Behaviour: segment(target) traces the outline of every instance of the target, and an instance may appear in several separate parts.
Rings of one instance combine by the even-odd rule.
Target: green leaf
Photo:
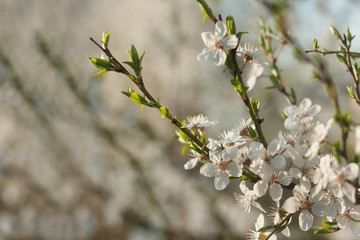
[[[167,118],[168,114],[168,109],[165,107],[163,106],[159,108],[159,110],[161,114],[164,118]]]
[[[258,116],[259,110],[259,100],[254,100],[252,97],[250,100],[250,103],[253,109],[255,114]]]
[[[103,38],[102,42],[106,50],[107,47],[108,49],[108,47],[110,36],[109,32],[105,32],[104,34],[103,32]]]
[[[261,228],[256,231],[258,232],[264,232],[268,230],[274,228],[271,226],[263,226],[265,227],[261,227]]]
[[[240,43],[241,38],[243,34],[247,34],[249,32],[245,31],[240,31],[242,32],[238,32],[236,35],[237,38]]]
[[[226,21],[227,31],[229,35],[234,34],[236,34],[236,28],[233,16],[229,15],[228,17],[227,15]]]
[[[140,62],[138,53],[134,45],[131,45],[131,50],[132,60],[138,71],[140,69],[139,62]]]
[[[345,64],[347,63],[345,62],[347,62],[345,57],[337,53],[336,56],[339,61]]]
[[[338,164],[341,165],[341,154],[340,145],[340,141],[336,141],[332,146],[332,151],[336,159]]]
[[[350,45],[352,41],[355,37],[355,36],[350,33],[349,27],[347,27],[346,32],[346,38],[349,44]]]
[[[107,60],[99,58],[95,58],[89,57],[90,60],[94,65],[95,66],[100,69],[108,71],[112,71],[115,70],[115,66]]]
[[[330,26],[330,30],[335,37],[340,41],[342,42],[343,40],[341,37],[341,36],[337,30],[334,26]]]
[[[95,74],[95,76],[98,76],[104,73],[108,72],[108,70],[104,70],[106,69],[102,70]]]
[[[131,100],[136,103],[140,105],[144,104],[148,103],[147,102],[144,97],[143,97],[139,95],[135,92],[132,92],[130,95]]]
[[[234,79],[230,80],[231,83],[234,88],[239,94],[243,94],[247,91],[249,87],[246,86],[242,87],[240,81],[236,79]]]
[[[326,218],[324,218],[322,224],[324,228],[328,230],[332,228],[337,225],[337,222],[336,221],[330,222],[327,221]]]
[[[314,37],[313,44],[313,50],[317,50],[319,48],[317,39],[315,38]]]
[[[125,61],[122,63],[129,65],[134,71],[135,73],[137,69],[136,68],[135,64],[133,62]]]
[[[182,148],[182,154],[186,154],[185,153],[190,146],[191,145],[187,144]]]
[[[202,12],[204,13],[205,17],[204,16],[203,21],[208,17],[210,18],[214,17],[211,9],[205,1],[206,0],[196,0],[198,3]]]
[[[249,132],[250,137],[253,138],[257,138],[257,136],[256,132],[253,128],[249,126],[248,128],[247,126],[247,128]]]

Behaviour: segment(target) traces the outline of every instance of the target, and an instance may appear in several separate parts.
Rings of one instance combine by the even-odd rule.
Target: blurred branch
[[[314,72],[315,78],[319,80],[324,86],[330,99],[334,106],[335,110],[335,115],[338,116],[342,115],[338,98],[339,98],[336,90],[335,85],[330,75],[324,62],[319,60],[315,58],[311,58],[307,55],[302,47],[289,33],[290,32],[287,25],[287,19],[285,13],[290,6],[287,1],[261,0],[256,0],[265,7],[275,20],[275,24],[278,29],[279,33],[282,35],[282,39],[290,44],[294,50],[296,57],[301,61],[309,64],[314,67]],[[347,144],[348,130],[342,121],[337,121],[341,132],[342,143],[340,152],[342,156],[346,158],[347,154],[346,148]],[[286,2],[286,5],[279,4],[282,2]]]
[[[4,54],[0,47],[0,62],[5,68],[9,73],[9,78],[10,82],[13,87],[22,98],[26,104],[33,112],[37,118],[41,126],[45,130],[47,138],[41,138],[44,142],[52,151],[57,156],[61,156],[61,160],[55,163],[59,165],[64,167],[56,168],[63,171],[62,172],[65,176],[68,175],[80,182],[83,187],[102,201],[106,200],[109,194],[107,191],[91,181],[71,160],[71,155],[69,151],[62,141],[58,137],[55,130],[52,125],[48,117],[38,106],[38,101],[35,93],[30,91],[26,91],[24,87],[25,85],[25,81],[19,75],[8,57]]]
[[[114,133],[114,131],[102,123],[95,109],[92,104],[90,97],[84,92],[80,91],[76,79],[60,56],[57,56],[52,53],[44,37],[39,33],[37,33],[37,46],[39,50],[54,69],[62,75],[66,85],[70,91],[79,101],[82,107],[86,110],[90,117],[90,127],[96,131],[106,143],[120,155],[125,155],[131,168],[136,172],[138,181],[147,194],[149,201],[159,212],[166,224],[171,224],[161,204],[156,197],[147,174],[142,165],[141,161],[135,157],[132,153],[122,146]]]

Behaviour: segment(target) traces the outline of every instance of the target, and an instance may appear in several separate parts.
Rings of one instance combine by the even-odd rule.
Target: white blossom
[[[239,47],[237,50],[237,56],[238,54],[242,58],[244,62],[247,62],[259,64],[263,64],[267,65],[267,64],[264,60],[264,55],[259,48],[248,43],[244,43],[244,45]]]
[[[275,201],[280,201],[282,197],[283,191],[282,185],[285,186],[291,185],[290,184],[292,180],[292,176],[286,171],[280,171],[282,172],[277,172],[272,174],[272,175],[268,181],[261,180],[254,184],[254,190],[257,196],[260,197],[266,194],[267,190],[269,189],[270,194],[271,198]]]
[[[243,194],[234,194],[235,199],[237,203],[246,213],[250,213],[251,209],[251,206],[253,206],[257,208],[263,212],[266,212],[256,200],[258,199],[258,198],[253,190],[250,190],[246,185],[245,181],[242,181],[239,186],[240,189]]]
[[[184,128],[192,129],[194,130],[199,129],[217,124],[217,121],[208,121],[208,118],[202,114],[198,114],[198,115],[190,117],[186,117],[185,121],[186,125],[181,127]]]
[[[314,120],[316,115],[320,112],[321,108],[319,105],[315,105],[311,106],[312,103],[310,99],[306,98],[304,98],[301,102],[298,107],[294,105],[289,106],[284,109],[284,112],[287,117],[287,118],[284,123],[285,128],[289,130],[301,130]]]
[[[309,193],[304,187],[300,185],[296,185],[293,190],[294,196],[289,198],[284,202],[283,207],[287,212],[291,214],[300,211],[299,219],[299,223],[300,229],[304,231],[308,231],[312,227],[313,223],[313,215],[309,212],[310,208],[314,214],[318,216],[322,216],[327,214],[326,210],[328,210],[325,206],[325,202],[317,201],[319,200],[315,198],[315,194],[312,192]]]
[[[207,177],[215,177],[214,182],[215,187],[217,190],[221,190],[225,189],[230,182],[229,176],[240,177],[242,173],[242,166],[232,161],[237,155],[237,147],[230,147],[223,150],[222,152],[218,151],[210,151],[209,155],[211,162],[206,163],[202,166],[199,173]]]
[[[333,122],[333,119],[329,119],[326,125],[318,123],[314,128],[313,131],[308,134],[308,139],[311,143],[311,147],[310,147],[305,155],[305,157],[312,159],[317,155],[321,146],[327,138],[328,132]]]
[[[272,175],[275,170],[280,170],[285,166],[286,162],[285,158],[280,154],[280,147],[279,140],[275,139],[269,143],[267,150],[264,147],[262,143],[256,142],[251,143],[250,148],[252,153],[250,157],[252,161],[250,167],[251,171],[255,172],[256,174],[260,175],[263,181],[268,181]]]
[[[191,159],[184,165],[184,169],[187,170],[194,168],[198,163],[198,161],[199,163],[202,159],[203,161],[204,155],[199,153],[192,149],[190,149],[191,153],[190,154]]]
[[[360,205],[357,205],[352,208],[344,212],[342,215],[338,216],[337,220],[339,228],[344,229],[342,228],[350,227],[352,233],[358,237],[360,237],[360,225],[352,220],[353,219],[356,221],[360,221]]]
[[[227,36],[227,28],[225,23],[221,21],[217,21],[215,28],[215,35],[211,32],[203,32],[201,35],[206,47],[197,57],[198,61],[206,61],[210,60],[214,61],[215,65],[219,66],[224,64],[226,60],[226,51],[230,50],[235,48],[238,42],[238,40],[236,36],[232,34]]]

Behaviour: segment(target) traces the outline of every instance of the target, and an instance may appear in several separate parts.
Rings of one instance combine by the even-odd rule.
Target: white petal
[[[294,115],[298,114],[298,107],[294,105],[293,105],[286,107],[284,110],[285,115],[289,117],[292,116],[296,116]]]
[[[214,62],[216,66],[224,65],[226,61],[226,54],[224,50],[220,49],[216,49],[214,57]]]
[[[242,181],[239,185],[239,187],[243,194],[245,194],[249,191],[250,191],[248,187],[246,185],[245,181]]]
[[[293,197],[288,198],[285,202],[284,201],[283,208],[289,213],[296,213],[294,212],[298,211],[299,207],[300,207],[300,203],[297,198]]]
[[[276,183],[271,185],[269,190],[271,198],[275,201],[277,201],[281,200],[283,192],[283,189],[280,184],[279,184]]]
[[[311,183],[309,179],[306,177],[304,176],[300,178],[300,185],[307,191],[305,192],[310,192],[311,188]]]
[[[227,29],[226,24],[222,21],[217,21],[215,27],[215,36],[216,40],[220,40],[225,37],[225,36],[227,33]]]
[[[312,103],[310,99],[308,98],[304,98],[299,105],[299,108],[306,111],[308,110]]]
[[[271,153],[275,153],[279,150],[280,146],[280,141],[277,139],[275,139],[271,141],[268,146],[267,151]]]
[[[354,207],[350,212],[350,216],[356,220],[359,221],[360,219],[360,205],[355,205]]]
[[[291,167],[289,171],[290,173],[294,178],[298,179],[300,178],[302,174],[300,169],[296,168],[293,167],[292,169]]]
[[[221,171],[216,174],[214,181],[215,188],[218,190],[222,190],[226,188],[229,183],[230,183],[229,176],[226,172]]]
[[[299,216],[299,225],[301,230],[306,231],[307,231],[312,227],[313,223],[313,215],[307,210],[305,210],[301,212]]]
[[[347,165],[344,170],[344,173],[343,173],[346,178],[347,179],[351,181],[355,180],[358,177],[359,173],[359,165],[355,163],[351,163]]]
[[[300,201],[302,201],[306,199],[308,195],[307,193],[308,193],[306,189],[302,186],[300,185],[296,185],[293,190],[293,193],[296,198]]]
[[[187,170],[191,169],[195,167],[199,161],[197,158],[194,158],[190,160],[184,165],[184,169]]]
[[[234,49],[237,45],[238,40],[236,36],[232,34],[228,36],[223,39],[223,46],[226,51],[232,49]]]
[[[237,165],[236,163],[232,162],[228,164],[227,169],[229,172],[231,176],[236,177],[240,177],[242,174],[242,169],[241,165]]]
[[[215,38],[213,34],[214,33],[208,32],[203,32],[201,35],[202,38],[206,47],[209,48],[213,48],[215,44]]]
[[[214,58],[215,50],[212,48],[204,48],[202,52],[203,53],[198,54],[197,56],[197,60],[200,61],[207,61]]]
[[[351,184],[347,182],[346,181],[343,185],[343,192],[346,197],[354,203],[355,203],[355,195],[356,191],[355,187]]]
[[[254,87],[256,83],[257,78],[255,76],[251,76],[247,79],[246,84],[248,87],[248,91],[252,90]]]
[[[210,160],[215,164],[221,162],[222,160],[222,155],[220,151],[210,151],[209,156]]]
[[[236,146],[232,146],[234,147],[228,147],[223,150],[223,160],[226,161],[232,160],[236,158],[238,150],[238,147]]]
[[[313,214],[315,214],[317,216],[322,217],[326,217],[328,215],[330,210],[328,205],[326,203],[322,202],[314,202],[312,206],[312,210]]]
[[[257,231],[264,226],[265,220],[264,215],[262,214],[260,214],[255,223],[255,227],[256,231]]]
[[[271,160],[271,164],[274,168],[279,170],[283,168],[285,166],[286,162],[285,158],[283,156],[279,155],[277,156],[276,156],[272,159]]]
[[[216,174],[218,169],[217,168],[213,163],[205,163],[200,169],[200,174],[207,177],[214,177]]]
[[[359,237],[360,237],[360,227],[357,223],[353,222],[351,222],[350,227],[351,230],[353,234]]]
[[[307,115],[310,116],[314,117],[312,116],[314,116],[321,111],[321,106],[319,105],[313,105],[315,106],[311,106],[309,110],[307,111]]]
[[[284,171],[282,172],[278,175],[277,179],[279,182],[281,184],[285,186],[286,186],[290,185],[292,181],[292,176],[288,173],[290,172]]]
[[[287,226],[281,233],[285,236],[289,238],[290,236],[290,230]]]
[[[254,191],[257,197],[261,197],[266,194],[268,188],[267,187],[267,182],[259,181],[256,183],[255,183],[254,187]]]

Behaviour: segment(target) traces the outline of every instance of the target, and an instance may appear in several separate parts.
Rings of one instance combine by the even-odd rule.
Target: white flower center
[[[216,49],[224,49],[222,41],[218,40],[217,40],[214,45]]]

